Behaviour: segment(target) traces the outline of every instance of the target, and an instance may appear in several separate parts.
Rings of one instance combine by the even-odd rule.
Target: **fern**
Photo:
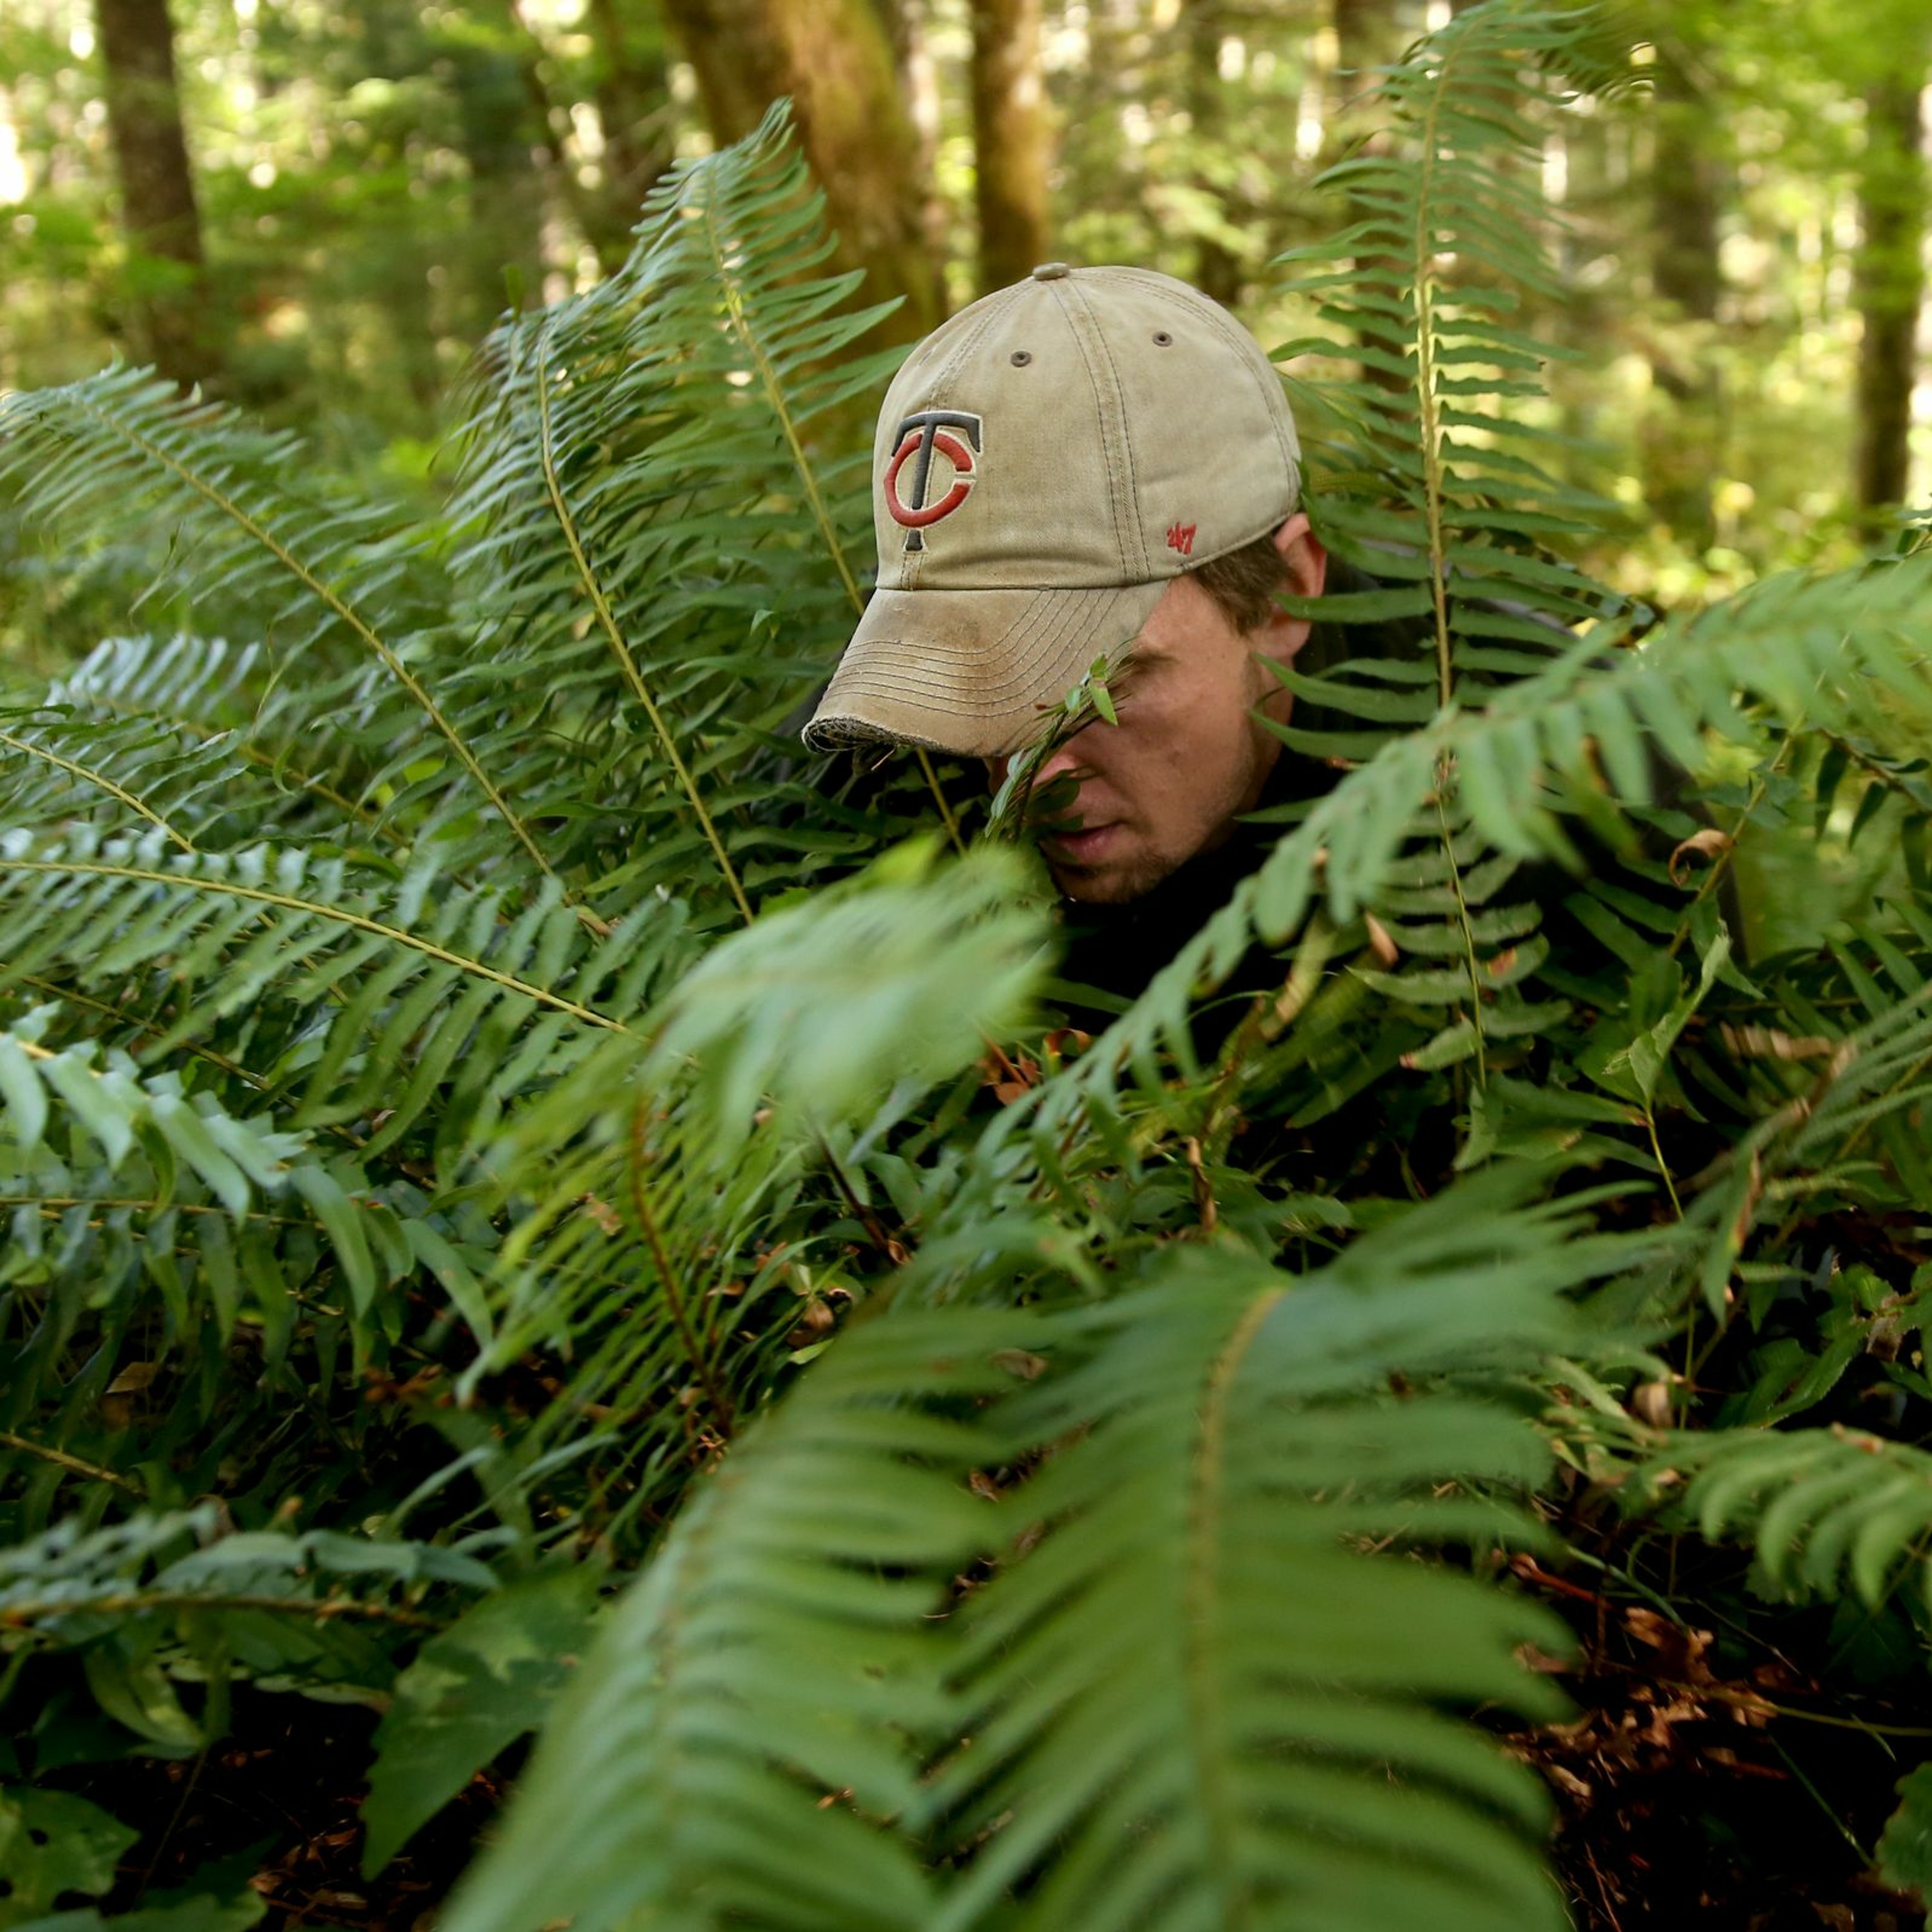
[[[1832,1432],[1861,1376],[1902,1408],[1919,1372],[1874,1331],[1931,1196],[1932,917],[1911,828],[1932,704],[1922,639],[1932,552],[1900,553],[1649,628],[1551,552],[1595,512],[1525,428],[1550,285],[1521,164],[1539,117],[1583,70],[1589,25],[1504,4],[1464,10],[1384,76],[1391,136],[1344,166],[1362,224],[1291,267],[1320,352],[1369,373],[1302,388],[1321,530],[1356,579],[1317,618],[1406,626],[1393,657],[1304,652],[1288,756],[1343,775],[1285,814],[1273,852],[1099,1041],[1030,1029],[1051,926],[1006,853],[1024,816],[1023,760],[988,850],[943,863],[920,782],[805,762],[784,734],[850,625],[866,536],[857,416],[886,371],[844,357],[877,313],[826,259],[818,204],[776,116],[749,143],[678,169],[620,273],[590,294],[506,322],[478,357],[448,516],[408,528],[298,480],[295,449],[124,373],[8,399],[0,452],[33,512],[61,528],[178,540],[158,565],[208,634],[117,638],[0,721],[0,1399],[8,1681],[30,1759],[38,1712],[90,1696],[133,1749],[202,1750],[238,1672],[317,1694],[395,1697],[376,1785],[392,1844],[534,1719],[491,1670],[438,1676],[478,1633],[639,1566],[454,1909],[459,1931],[662,1920],[696,1927],[1556,1923],[1544,1805],[1489,1732],[1552,1713],[1522,1642],[1560,1651],[1558,1624],[1498,1580],[1570,1505],[1544,1446],[1627,1463],[1629,1365],[1682,1343],[1686,1418],[1660,1451],[1690,1478],[1640,1518],[1754,1542],[1762,1581],[1888,1600],[1917,1575],[1924,1533],[1922,1452]],[[1907,826],[1906,863],[1802,954],[1760,958],[1727,926],[1720,884],[1742,841],[1770,823]],[[1818,1426],[1770,1434],[1701,1395],[1762,1334]],[[1802,1339],[1778,1297],[1840,1260],[1866,1302]],[[1702,771],[1722,742],[1715,825],[1696,828],[1655,795],[1659,754]],[[1217,1034],[1204,1008],[1270,950],[1275,980]]]
[[[42,518],[85,518],[98,529],[124,518],[164,517],[192,552],[220,560],[217,582],[225,596],[265,606],[296,629],[296,653],[334,650],[370,656],[436,733],[459,769],[540,870],[550,869],[532,834],[410,663],[384,609],[409,561],[406,551],[366,512],[304,501],[290,494],[281,478],[296,465],[292,442],[252,433],[217,407],[177,398],[172,387],[138,371],[116,370],[59,390],[0,398],[0,477],[26,484],[25,500]],[[400,598],[399,625],[413,614]]]
[[[986,1316],[946,1316],[916,1324],[875,1322],[841,1342],[784,1406],[704,1482],[650,1570],[615,1615],[547,1730],[503,1836],[451,1904],[452,1932],[523,1932],[565,1913],[588,1928],[652,1917],[692,1927],[724,1924],[908,1928],[930,1923],[933,1887],[906,1847],[869,1821],[908,1812],[918,1799],[917,1766],[906,1740],[932,1729],[944,1708],[928,1657],[940,1580],[974,1553],[987,1514],[964,1480],[994,1446],[983,1430],[936,1412],[938,1405],[989,1394],[1011,1378],[992,1360],[1014,1324]]]
[[[1460,1541],[1532,1534],[1525,1518],[1483,1490],[1533,1480],[1540,1451],[1486,1382],[1566,1332],[1552,1293],[1608,1259],[1552,1214],[1497,1214],[1509,1196],[1495,1187],[1414,1216],[1325,1276],[1297,1283],[1231,1256],[1175,1256],[1143,1289],[1102,1310],[1040,1316],[892,1309],[845,1336],[784,1408],[728,1456],[623,1608],[548,1731],[505,1834],[452,1909],[458,1932],[518,1932],[562,1911],[598,1926],[634,1913],[695,1924],[952,1926],[1004,1920],[1017,1888],[1028,1922],[1114,1924],[1245,1922],[1290,1910],[1339,1928],[1420,1911],[1469,1925],[1561,1922],[1528,1845],[1542,1816],[1533,1784],[1438,1706],[1492,1700],[1548,1708],[1546,1694],[1510,1659],[1517,1641],[1562,1641],[1547,1616],[1430,1567],[1358,1553],[1342,1539]],[[950,1577],[980,1549],[1010,1543],[998,1578],[946,1617],[935,1614]],[[958,1869],[935,1898],[895,1824],[937,1834]],[[974,1468],[1039,1464],[992,1511],[965,1487]],[[1397,1402],[1385,1387],[1395,1361],[1420,1375],[1458,1374],[1466,1386]],[[938,1746],[949,1761],[922,1792],[917,1756]],[[1021,1390],[967,1424],[961,1400]],[[1453,1474],[1472,1493],[1431,1498],[1426,1485]]]
[[[1770,1589],[1787,1595],[1834,1597],[1848,1589],[1874,1610],[1896,1594],[1910,1592],[1911,1610],[1922,1628],[1932,1624],[1932,1594],[1925,1564],[1932,1543],[1932,1456],[1916,1446],[1838,1426],[1774,1432],[1733,1429],[1706,1439],[1676,1439],[1648,1461],[1652,1480],[1666,1468],[1685,1484],[1676,1508],[1708,1539],[1749,1542],[1758,1575]]]

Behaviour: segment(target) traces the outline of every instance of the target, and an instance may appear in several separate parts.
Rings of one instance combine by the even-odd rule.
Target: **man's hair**
[[[1235,629],[1245,634],[1259,628],[1277,608],[1276,599],[1287,586],[1287,568],[1271,532],[1257,538],[1232,551],[1203,562],[1189,572]]]

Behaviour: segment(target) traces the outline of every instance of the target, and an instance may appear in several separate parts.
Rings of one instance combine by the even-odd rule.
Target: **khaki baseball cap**
[[[1137,268],[1049,264],[964,309],[919,344],[891,384],[880,416],[872,461],[878,586],[803,736],[814,750],[890,742],[985,758],[1022,748],[1097,657],[1120,660],[1174,577],[1275,530],[1297,507],[1300,479],[1299,442],[1280,380],[1256,340],[1213,301],[1172,277]]]

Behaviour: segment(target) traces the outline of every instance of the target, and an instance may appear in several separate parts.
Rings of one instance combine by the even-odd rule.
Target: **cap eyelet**
[[[1172,344],[1174,338],[1169,331],[1159,330],[1154,332],[1152,340],[1156,346],[1165,347]]]
[[[1030,364],[1033,359],[1032,352],[1024,350],[1018,350],[1012,352],[1010,359],[1012,365],[1016,368],[1022,368]]]

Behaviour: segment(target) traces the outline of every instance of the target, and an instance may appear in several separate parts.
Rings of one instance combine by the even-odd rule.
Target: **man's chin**
[[[1075,904],[1096,906],[1120,905],[1132,902],[1152,890],[1173,870],[1142,855],[1125,855],[1090,866],[1078,866],[1058,857],[1049,850],[1043,854],[1054,884],[1064,898]]]

